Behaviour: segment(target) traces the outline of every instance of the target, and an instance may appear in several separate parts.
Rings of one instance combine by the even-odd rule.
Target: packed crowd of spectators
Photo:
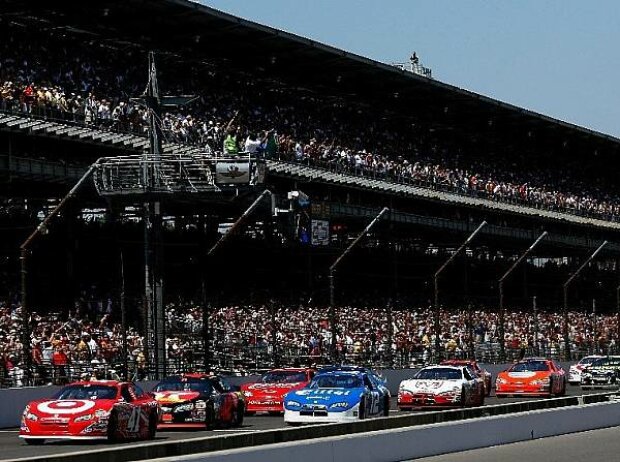
[[[596,185],[582,177],[578,167],[568,168],[569,162],[563,162],[562,168],[542,169],[515,166],[511,160],[494,156],[477,158],[445,148],[422,123],[408,124],[377,113],[374,108],[317,95],[301,89],[285,87],[276,81],[263,82],[253,76],[224,73],[213,66],[183,65],[162,67],[162,79],[172,93],[198,93],[198,100],[185,107],[164,112],[158,121],[167,141],[196,144],[206,149],[233,154],[246,151],[292,161],[327,167],[344,172],[415,184],[495,200],[616,220],[620,215],[620,200],[608,185]],[[146,55],[143,50],[127,45],[123,50],[112,44],[73,39],[64,32],[45,32],[27,31],[3,20],[0,49],[0,109],[57,118],[113,130],[146,133],[148,114],[145,108],[130,99],[143,91],[146,80],[146,66],[135,65],[145,61]]]
[[[312,364],[327,360],[331,343],[328,308],[308,306],[237,305],[213,309],[210,317],[213,357],[223,368],[248,370],[268,366],[273,359],[274,345],[281,361],[287,364]],[[31,353],[33,372],[38,383],[57,383],[86,376],[118,377],[124,360],[121,325],[113,320],[112,312],[105,308],[96,313],[84,313],[78,308],[63,313],[32,316]],[[339,356],[351,362],[378,363],[388,358],[393,365],[406,367],[431,361],[435,342],[432,309],[405,307],[389,311],[384,307],[343,306],[337,309],[337,348]],[[498,345],[498,318],[495,310],[478,309],[471,311],[465,310],[443,311],[441,317],[441,344],[448,357],[468,357],[473,351],[479,360],[490,361],[499,359],[489,354],[490,349]],[[538,313],[537,323],[531,312],[509,311],[506,316],[505,342],[511,358],[534,352],[557,357],[564,353],[563,324],[561,315],[543,311]],[[202,355],[202,309],[192,304],[177,303],[166,306],[167,328],[166,352],[168,364],[175,368],[193,367]],[[589,353],[617,351],[617,318],[614,314],[594,317],[591,313],[571,312],[569,338],[573,355],[578,356]],[[4,385],[21,384],[24,373],[23,368],[20,305],[0,304],[0,370]],[[127,334],[128,356],[131,378],[145,378],[148,372],[144,335],[131,326]],[[258,364],[259,355],[266,362]]]

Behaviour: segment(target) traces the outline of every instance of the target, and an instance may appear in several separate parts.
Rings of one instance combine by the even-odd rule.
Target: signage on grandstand
[[[312,245],[329,245],[329,222],[326,220],[312,220],[311,226],[312,232]]]
[[[216,160],[216,183],[223,184],[249,184],[250,182],[251,167],[249,159],[247,157],[242,159],[236,159]]]

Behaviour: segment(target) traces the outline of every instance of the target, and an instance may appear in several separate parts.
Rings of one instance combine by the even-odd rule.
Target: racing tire
[[[210,431],[214,430],[216,425],[215,412],[213,408],[213,404],[207,406],[205,416],[205,429],[209,431]]]
[[[390,398],[387,396],[386,395],[384,402],[383,416],[385,417],[389,417],[390,409]]]
[[[365,419],[366,415],[366,398],[365,396],[360,400],[359,409],[359,419],[361,420]]]
[[[244,416],[245,416],[244,407],[242,404],[240,404],[234,414],[234,416],[232,424],[233,427],[241,427],[243,426]]]
[[[562,397],[566,395],[566,381],[563,381],[561,390],[557,393],[558,398],[559,397]]]
[[[38,439],[28,438],[24,438],[24,442],[28,445],[35,445],[33,446],[43,445],[45,441],[45,439]]]
[[[155,439],[157,430],[158,421],[158,417],[157,412],[152,412],[149,418],[148,427],[148,431],[147,440],[151,440]]]
[[[118,429],[118,415],[116,411],[111,411],[108,422],[107,435],[108,442],[113,443],[119,442],[120,440],[117,433]]]
[[[459,405],[463,408],[467,406],[466,395],[466,390],[464,386],[463,385],[461,392],[461,397]]]

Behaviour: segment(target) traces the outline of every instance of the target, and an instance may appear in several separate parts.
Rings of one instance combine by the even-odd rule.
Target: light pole
[[[592,299],[592,304],[593,330],[593,337],[594,343],[593,341],[594,350],[593,354],[598,354],[598,349],[599,351],[598,344],[597,322],[596,309],[596,299]]]
[[[441,266],[434,274],[434,301],[435,309],[434,314],[435,336],[435,347],[437,359],[441,359],[440,348],[440,336],[441,332],[440,323],[439,289],[439,277],[444,270],[454,259],[472,240],[487,223],[486,221],[483,221],[469,236],[457,250]]]
[[[569,362],[571,358],[570,351],[569,328],[568,307],[568,288],[572,281],[577,277],[590,261],[594,259],[599,252],[607,245],[608,241],[605,240],[586,260],[567,280],[563,285],[563,330],[565,350],[565,360]]]
[[[539,326],[537,306],[537,297],[533,295],[532,302],[533,306],[534,324],[534,335],[535,333],[534,343],[536,354],[536,356],[540,356],[539,339]]]
[[[617,325],[616,346],[616,351],[620,351],[620,296],[620,286],[619,284],[616,288],[616,317]]]
[[[336,331],[335,294],[335,272],[338,266],[341,262],[349,253],[361,240],[375,225],[389,209],[388,207],[384,207],[379,213],[356,238],[334,262],[329,268],[329,284],[330,296],[329,319],[331,331],[331,335],[330,356],[332,361],[336,362]]]
[[[547,236],[547,231],[544,231],[521,255],[508,269],[498,281],[499,297],[499,329],[500,358],[499,357],[500,362],[505,362],[506,358],[505,345],[505,320],[504,297],[504,282],[506,279],[512,272],[533,250],[537,246],[541,240]]]

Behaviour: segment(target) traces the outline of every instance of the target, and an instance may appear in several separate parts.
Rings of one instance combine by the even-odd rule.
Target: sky
[[[406,61],[415,50],[422,64],[432,69],[433,77],[441,81],[620,138],[620,0],[296,0],[198,0],[204,4],[225,12],[322,42],[364,56],[387,63]]]

